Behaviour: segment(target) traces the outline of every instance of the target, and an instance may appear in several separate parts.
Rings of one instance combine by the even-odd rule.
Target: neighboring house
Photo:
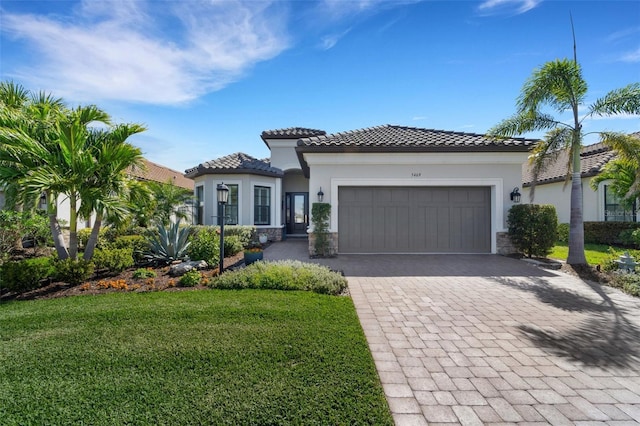
[[[610,180],[599,183],[596,192],[590,187],[591,180],[600,173],[606,164],[616,158],[616,153],[602,143],[581,147],[581,171],[583,199],[583,221],[627,221],[636,222],[640,220],[640,212],[637,208],[638,202],[634,203],[632,209],[626,209],[621,206],[619,198],[609,190]],[[568,152],[562,152],[538,177],[533,200],[536,204],[550,204],[555,206],[559,223],[570,223],[570,205],[571,181],[566,181],[568,162]],[[527,162],[523,166],[523,202],[530,202],[529,194],[533,177]]]
[[[321,200],[331,204],[330,229],[334,251],[341,253],[498,253],[506,242],[506,214],[511,205],[510,191],[522,181],[521,166],[535,140],[520,138],[497,140],[482,135],[389,125],[328,135],[322,130],[295,128],[265,131],[260,136],[271,152],[270,159],[260,160],[240,152],[203,163],[186,171],[186,176],[194,179],[197,210],[196,223],[216,225],[219,215],[216,198],[216,186],[222,182],[230,188],[230,196],[226,211],[226,223],[254,225],[273,240],[310,233],[310,204]],[[308,246],[313,253],[312,237]]]
[[[142,181],[154,181],[162,183],[166,183],[170,180],[174,184],[189,191],[193,191],[194,187],[194,181],[186,177],[180,172],[157,164],[143,158],[143,168],[131,168],[127,171],[130,176]],[[58,218],[68,224],[70,217],[70,208],[68,199],[63,195],[58,196]],[[78,229],[92,226],[92,220],[78,221]],[[0,189],[0,208],[4,208],[4,193]],[[46,203],[40,203],[39,208],[46,208]],[[189,213],[191,216],[191,206],[188,207]]]

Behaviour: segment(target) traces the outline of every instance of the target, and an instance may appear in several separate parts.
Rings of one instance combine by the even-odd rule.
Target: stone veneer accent
[[[283,231],[283,227],[279,227],[275,228],[260,228],[256,229],[256,237],[261,234],[267,234],[269,242],[270,241],[281,241],[282,239]]]
[[[507,232],[496,232],[496,244],[497,254],[504,255],[519,253],[519,250],[513,245]]]
[[[334,256],[338,254],[338,233],[329,233],[329,255]],[[316,256],[315,249],[315,234],[311,232],[308,236],[308,242],[309,252],[310,256]]]

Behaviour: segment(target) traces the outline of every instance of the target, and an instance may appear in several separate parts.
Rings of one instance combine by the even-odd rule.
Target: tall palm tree
[[[97,243],[100,229],[105,217],[110,217],[110,222],[116,222],[127,214],[125,195],[129,193],[131,179],[126,172],[131,166],[142,166],[142,155],[141,150],[126,142],[131,135],[142,132],[145,128],[137,124],[119,124],[112,128],[93,131],[88,139],[88,148],[91,152],[94,159],[94,166],[91,173],[87,175],[81,194],[82,201],[79,213],[86,218],[95,212],[95,218],[90,236],[83,256],[85,260],[89,260],[92,256]]]
[[[177,219],[187,219],[188,215],[179,208],[183,206],[193,197],[192,192],[176,185],[170,179],[165,182],[149,182],[149,187],[153,196],[155,207],[153,217],[155,223],[167,226],[171,223],[173,217]]]
[[[19,141],[28,139],[35,142],[40,148],[49,144],[55,139],[55,122],[65,107],[63,101],[43,92],[32,93],[20,85],[10,82],[0,82],[0,141],[3,145],[0,149],[0,184],[5,190],[7,204],[19,212],[24,207],[33,208],[42,195],[49,196],[45,193],[41,194],[23,191],[19,179],[30,167],[37,168],[42,162],[44,158],[32,157],[24,154]],[[55,203],[48,203],[50,216],[50,223],[55,246],[59,255],[65,255],[64,242],[60,228],[57,224],[56,218]]]
[[[581,67],[575,60],[561,59],[545,63],[533,73],[523,86],[517,102],[517,110],[515,115],[503,121],[490,130],[489,134],[498,137],[511,137],[533,131],[546,130],[546,135],[534,148],[530,157],[534,179],[531,188],[530,195],[533,200],[537,176],[563,151],[568,152],[567,180],[571,180],[569,249],[567,263],[573,265],[585,265],[581,175],[581,159],[580,155],[583,137],[582,124],[584,120],[594,115],[640,114],[640,84],[634,83],[611,92],[591,105],[584,116],[579,116],[579,108],[584,102],[587,92],[587,84],[582,75]],[[569,111],[572,115],[571,123],[566,123],[540,110],[545,106],[550,107],[560,113]],[[603,132],[603,143],[613,143]]]

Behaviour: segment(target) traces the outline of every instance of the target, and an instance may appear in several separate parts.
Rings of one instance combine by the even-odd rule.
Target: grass
[[[585,253],[586,259],[589,265],[604,264],[605,260],[610,257],[609,248],[611,246],[600,244],[591,244],[585,243]],[[566,260],[568,255],[568,243],[557,243],[554,247],[552,252],[547,256],[550,258]],[[621,253],[625,250],[623,249],[615,249]]]
[[[209,290],[203,291],[111,294],[0,304],[0,417],[2,425],[33,424],[81,424],[104,425],[133,424],[175,425],[194,424],[330,424],[334,425],[393,424],[372,359],[350,298],[326,296],[308,292],[285,292],[257,290],[229,291]]]

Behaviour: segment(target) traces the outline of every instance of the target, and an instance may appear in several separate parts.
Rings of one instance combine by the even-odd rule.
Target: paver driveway
[[[611,288],[589,284],[569,275],[542,270],[520,261],[492,255],[460,256],[377,256],[342,255],[337,258],[318,261],[345,272],[348,279],[350,291],[377,367],[396,425],[452,424],[636,424],[640,423],[640,301]],[[275,244],[265,252],[266,259],[303,258],[306,241]]]

